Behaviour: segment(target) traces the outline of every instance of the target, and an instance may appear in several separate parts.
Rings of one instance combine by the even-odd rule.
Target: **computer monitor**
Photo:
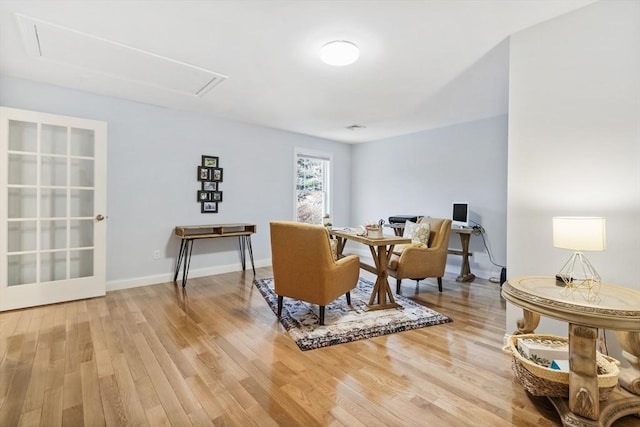
[[[453,203],[452,222],[453,226],[461,227],[465,227],[469,226],[469,207],[468,203]]]

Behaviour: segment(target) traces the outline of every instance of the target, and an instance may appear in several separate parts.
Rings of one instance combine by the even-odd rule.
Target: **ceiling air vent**
[[[31,55],[47,60],[87,70],[110,77],[192,96],[202,96],[227,78],[227,76],[179,61],[113,41],[23,15],[17,14],[18,19],[27,51]]]

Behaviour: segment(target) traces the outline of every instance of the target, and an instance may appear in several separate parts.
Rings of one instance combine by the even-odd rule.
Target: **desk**
[[[615,330],[618,337],[623,337],[631,344],[626,347],[621,343],[627,352],[625,357],[637,365],[640,348],[638,336],[640,329],[640,292],[623,287],[602,283],[598,295],[601,300],[597,303],[588,302],[577,292],[567,292],[567,288],[557,285],[554,277],[520,277],[506,281],[502,288],[502,294],[505,299],[523,309],[524,318],[518,321],[518,330],[513,334],[533,333],[539,323],[541,315],[568,322],[568,333],[570,356],[569,391],[569,399],[550,397],[549,399],[560,415],[564,426],[597,427],[608,427],[617,419],[627,415],[636,414],[640,415],[640,391],[621,381],[622,385],[635,393],[622,389],[616,389],[607,401],[600,402],[597,378],[596,351],[596,342],[599,328]],[[635,379],[636,388],[640,377],[640,370],[633,368]]]
[[[361,268],[378,275],[369,301],[367,305],[368,310],[374,310],[401,307],[395,300],[388,282],[388,275],[387,268],[393,249],[396,244],[406,244],[411,242],[411,239],[399,237],[385,237],[377,239],[372,239],[358,235],[354,232],[330,229],[329,233],[337,239],[337,255],[341,256],[347,240],[355,241],[369,246],[375,264],[375,268],[369,265],[361,262]]]
[[[461,242],[461,250],[449,249],[447,253],[454,255],[459,255],[463,257],[459,276],[457,276],[456,281],[461,282],[472,282],[476,276],[472,273],[470,268],[469,257],[473,255],[469,250],[470,238],[471,234],[479,234],[479,230],[471,228],[452,227],[451,231],[459,235]],[[393,229],[396,236],[402,236],[405,225],[405,223],[392,223],[383,225]]]
[[[175,236],[182,240],[178,256],[174,278],[176,282],[182,262],[184,262],[183,269],[182,286],[186,287],[188,273],[193,245],[194,241],[200,239],[206,239],[226,237],[238,237],[242,268],[244,271],[246,266],[246,250],[248,249],[252,265],[254,276],[255,270],[251,241],[251,234],[256,233],[256,224],[234,223],[230,224],[175,226]]]

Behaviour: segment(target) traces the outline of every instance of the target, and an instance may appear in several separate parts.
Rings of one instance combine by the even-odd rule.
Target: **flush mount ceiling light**
[[[359,58],[359,49],[354,43],[342,40],[337,40],[325,44],[320,50],[320,59],[327,64],[335,66],[345,66],[353,63]]]

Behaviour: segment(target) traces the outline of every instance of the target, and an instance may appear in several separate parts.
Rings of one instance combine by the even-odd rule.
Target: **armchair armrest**
[[[347,265],[355,263],[359,263],[359,256],[355,255],[347,255],[335,261],[336,265],[340,266]]]
[[[326,277],[326,279],[331,285],[327,287],[328,291],[340,294],[348,292],[353,288],[355,283],[357,283],[360,269],[360,258],[356,255],[349,255],[338,260],[334,263]],[[327,299],[331,301],[336,298],[327,293]]]

